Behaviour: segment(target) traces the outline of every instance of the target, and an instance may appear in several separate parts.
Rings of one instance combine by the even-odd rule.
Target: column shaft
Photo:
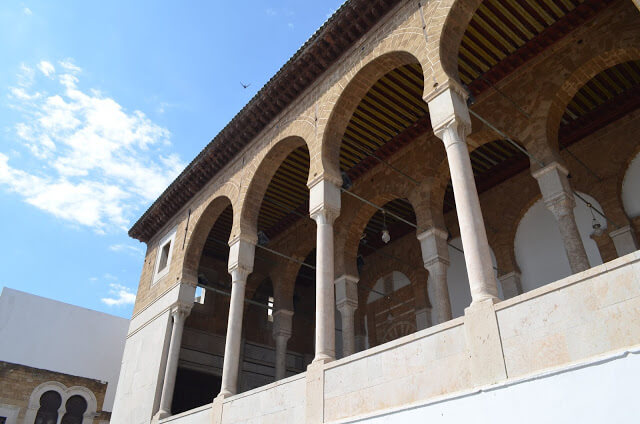
[[[275,343],[275,381],[280,380],[286,376],[286,361],[287,343],[292,333],[292,321],[293,311],[281,309],[274,312],[273,317],[273,336]]]
[[[554,162],[537,171],[532,174],[537,180],[546,206],[553,214],[558,224],[558,228],[561,235],[570,266],[573,273],[584,271],[590,267],[584,246],[575,219],[573,211],[575,207],[575,201],[571,187],[567,178],[568,174],[568,170],[557,162]]]
[[[492,267],[492,261],[473,173],[463,127],[454,121],[443,129],[439,135],[444,142],[447,154],[455,200],[458,219],[472,298],[472,303],[489,299],[497,299],[497,287]]]
[[[442,260],[437,260],[426,266],[429,273],[429,280],[432,285],[433,283],[433,299],[431,299],[432,306],[435,310],[436,324],[442,323],[452,319],[452,312],[448,287],[447,278],[447,271],[448,263]]]
[[[188,309],[184,307],[176,307],[171,312],[173,322],[166,365],[162,391],[161,395],[160,406],[157,416],[161,419],[171,415],[171,407],[175,385],[175,381],[177,372],[179,355],[185,319],[188,314]]]
[[[358,278],[350,275],[342,275],[335,280],[335,298],[336,306],[341,315],[342,329],[343,353],[343,358],[356,352],[355,325],[355,312],[358,307],[358,287],[357,289]]]
[[[232,289],[229,312],[224,355],[222,381],[220,394],[223,396],[229,396],[237,393],[237,387],[239,368],[239,363],[241,344],[242,326],[246,281],[249,272],[242,269],[237,269],[231,272],[232,280]]]
[[[326,211],[318,211],[313,217],[317,225],[316,273],[316,310],[315,361],[329,361],[335,359],[335,338],[334,273],[334,260],[333,221]]]

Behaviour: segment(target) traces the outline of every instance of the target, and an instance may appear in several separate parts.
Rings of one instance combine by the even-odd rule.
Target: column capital
[[[247,276],[253,271],[256,241],[250,238],[242,235],[239,235],[229,242],[230,251],[229,252],[228,269],[229,273],[233,276],[234,271],[243,271],[237,274],[239,279],[244,273],[248,274],[244,276],[245,281]]]
[[[335,280],[336,305],[339,310],[343,307],[349,307],[355,310],[358,306],[358,289],[357,285],[360,278],[351,275],[343,274]]]
[[[273,313],[273,327],[272,334],[274,337],[283,336],[289,338],[292,333],[292,318],[295,312],[288,310],[284,309],[280,309]]]
[[[556,217],[563,216],[569,214],[575,206],[575,200],[567,177],[569,173],[568,169],[558,162],[553,162],[538,170],[532,172],[532,176],[537,180],[546,206],[552,211]]]
[[[461,89],[456,86],[451,86],[431,99],[428,103],[431,122],[434,134],[445,142],[445,148],[449,142],[445,136],[448,131],[455,131],[459,136],[457,139],[464,141],[466,134],[471,130],[471,120],[466,102],[467,94]]]
[[[179,304],[175,304],[171,307],[170,312],[172,316],[176,321],[185,319],[190,313],[192,308],[192,305],[188,305],[181,303],[177,303]]]
[[[424,266],[427,268],[435,264],[443,264],[447,267],[449,264],[449,255],[447,242],[448,234],[445,230],[439,228],[433,227],[417,235],[421,248]]]
[[[315,181],[309,187],[310,191],[309,210],[310,216],[319,224],[332,224],[335,219],[339,216],[341,204],[341,199],[340,184],[327,178]]]

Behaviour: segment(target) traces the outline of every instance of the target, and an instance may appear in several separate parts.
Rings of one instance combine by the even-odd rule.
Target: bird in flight
[[[248,88],[251,84],[252,83],[246,84],[245,84],[242,82],[240,82],[240,83],[244,89]]]

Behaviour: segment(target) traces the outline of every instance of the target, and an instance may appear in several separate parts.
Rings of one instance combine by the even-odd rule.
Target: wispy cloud
[[[46,76],[48,77],[55,73],[55,69],[54,65],[47,61],[43,60],[37,65],[37,66],[40,71]]]
[[[294,29],[294,24],[291,22],[290,21],[287,25],[289,29]]]
[[[157,197],[184,166],[179,156],[170,152],[170,134],[168,130],[154,123],[142,111],[129,112],[116,101],[97,90],[82,90],[78,76],[82,70],[69,59],[58,61],[60,72],[49,62],[41,61],[37,66],[44,76],[53,78],[54,91],[50,93],[37,88],[39,82],[32,67],[22,64],[15,88],[10,86],[8,94],[12,107],[21,113],[23,119],[14,125],[15,138],[30,154],[30,166],[17,166],[10,162],[17,157],[0,152],[0,185],[22,197],[25,202],[71,223],[89,227],[99,233],[125,228],[141,208]]]
[[[117,283],[110,283],[109,286],[109,297],[101,298],[101,302],[111,307],[116,306],[131,305],[135,303],[136,295],[127,287]]]
[[[26,7],[24,8],[23,9],[23,13],[28,16],[31,16],[33,13],[30,8]]]
[[[125,244],[116,244],[109,246],[109,250],[116,252],[124,252],[137,256],[144,254],[144,252],[142,248],[138,246],[136,246]]]
[[[278,13],[275,9],[271,8],[267,8],[265,11],[265,13],[269,16],[276,16]]]

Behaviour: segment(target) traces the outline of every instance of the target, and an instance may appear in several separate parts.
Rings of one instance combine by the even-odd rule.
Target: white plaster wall
[[[305,374],[300,374],[280,381],[233,397],[224,403],[222,424],[241,424],[276,423],[280,424],[289,423],[303,423],[305,419],[306,395],[306,383]]]
[[[107,411],[112,410],[121,362],[129,321],[122,318],[33,295],[5,287],[0,296],[0,360],[19,364],[108,382],[104,405],[98,406]]]
[[[115,400],[115,406],[111,420],[111,424],[149,424],[159,398],[159,392],[164,374],[165,365],[163,352],[169,337],[171,319],[169,309],[165,311],[140,328],[127,339],[122,361],[122,367]]]
[[[458,237],[450,240],[448,249],[449,253],[450,264],[447,271],[447,279],[453,319],[464,315],[464,309],[470,305],[471,301],[471,297],[465,261],[463,253],[453,248],[452,245],[459,249],[463,249],[461,239]],[[503,298],[501,285],[497,279],[498,271],[494,269],[494,274],[496,277],[496,282],[500,298]],[[490,249],[492,261],[492,266],[496,267],[496,260],[493,251]],[[430,299],[433,299],[432,284],[428,284],[428,291]],[[435,311],[432,311],[433,322],[437,322],[436,320]]]
[[[634,218],[640,216],[640,153],[635,156],[625,174],[622,186],[622,191],[621,195],[624,209],[629,218]]]
[[[367,303],[371,303],[383,297],[380,293],[384,293],[384,277],[378,279],[373,287],[373,290],[369,292]],[[402,273],[398,271],[393,271],[392,276],[393,290],[396,291],[403,287],[407,286],[411,284],[409,278]]]
[[[367,413],[385,407],[398,406],[444,393],[451,393],[466,387],[470,384],[469,362],[461,320],[455,320],[410,335],[332,363],[326,368],[324,392],[325,398],[324,411],[325,421],[330,422],[344,417]]]
[[[525,214],[519,224],[515,238],[515,250],[516,260],[522,273],[522,281],[523,293],[571,275],[570,267],[556,221],[552,214],[546,207],[541,199],[532,206]],[[576,207],[574,211],[578,228],[591,266],[602,264],[602,260],[596,243],[589,237],[592,232],[592,216],[590,211],[583,201],[576,198]],[[601,206],[590,196],[580,193],[581,196],[593,204],[598,210],[602,211]],[[604,230],[606,227],[606,221],[595,215]]]
[[[343,423],[392,424],[455,423],[502,424],[578,423],[585,424],[618,423],[636,423],[640,414],[640,404],[637,400],[637,377],[640,373],[640,354],[637,352],[622,356],[611,358],[602,362],[597,361],[584,366],[533,378],[524,381],[468,393],[405,410],[395,411],[365,419],[339,421]]]
[[[211,424],[212,418],[212,404],[209,404],[193,409],[177,415],[172,416],[160,421],[161,423],[184,424]]]

